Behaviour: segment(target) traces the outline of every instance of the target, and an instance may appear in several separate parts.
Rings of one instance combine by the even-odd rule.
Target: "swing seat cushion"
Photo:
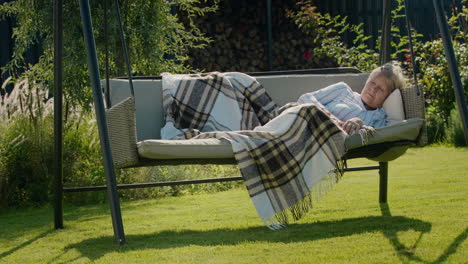
[[[139,156],[143,158],[154,159],[199,159],[222,158],[233,158],[234,156],[231,145],[228,141],[212,138],[210,139],[177,140],[155,140],[151,139],[138,142],[137,145]]]
[[[212,138],[214,139],[173,140],[144,140],[137,143],[139,157],[153,159],[209,159],[234,158],[234,154],[229,142],[225,140],[221,140]],[[414,141],[418,136],[424,120],[419,118],[415,118],[407,120],[396,121],[388,126],[376,129],[376,133],[367,137],[367,142],[363,142],[359,134],[354,134],[347,137],[345,143],[346,149],[349,150],[361,147],[367,145],[371,145],[386,142],[392,142],[405,140]]]

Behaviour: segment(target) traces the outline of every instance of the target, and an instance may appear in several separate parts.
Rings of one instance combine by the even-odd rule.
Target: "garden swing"
[[[230,144],[219,140],[203,140],[197,141],[183,140],[173,141],[160,139],[160,129],[164,125],[161,92],[161,77],[132,77],[120,17],[118,1],[115,1],[128,74],[126,78],[107,79],[104,84],[105,97],[102,91],[88,0],[80,0],[81,15],[93,90],[93,94],[107,184],[102,186],[63,188],[61,176],[61,117],[56,117],[56,153],[55,192],[55,228],[63,228],[62,196],[64,192],[107,190],[110,204],[115,240],[119,245],[125,243],[125,238],[117,189],[135,188],[243,180],[241,176],[180,181],[117,185],[113,168],[125,168],[145,166],[192,164],[236,164]],[[390,108],[397,109],[397,113],[392,113],[396,120],[392,125],[379,129],[364,144],[358,134],[348,136],[345,143],[347,151],[343,159],[366,158],[379,162],[376,166],[345,168],[343,171],[378,170],[380,178],[379,191],[379,203],[385,203],[387,199],[388,162],[400,157],[412,145],[424,145],[426,141],[424,125],[424,102],[422,90],[414,78],[416,83],[400,91],[401,95],[396,96]],[[317,90],[334,83],[344,81],[355,91],[360,92],[369,74],[354,68],[334,68],[328,69],[255,73],[251,74],[259,81],[278,105],[294,101],[303,93]],[[55,2],[54,22],[56,26],[55,72],[56,76],[55,111],[61,114],[61,92],[61,0]],[[382,34],[382,43],[381,62],[390,61],[390,0],[384,0],[384,20]],[[103,96],[106,98],[108,108],[106,111]],[[269,32],[271,37],[271,23],[268,24]],[[271,8],[271,2],[268,0],[267,8]],[[271,55],[271,42],[268,49]]]

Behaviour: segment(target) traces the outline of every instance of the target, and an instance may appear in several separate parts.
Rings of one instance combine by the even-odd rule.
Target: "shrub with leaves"
[[[30,84],[26,78],[16,83],[12,92],[8,95],[1,99],[0,114],[0,147],[0,207],[19,204],[23,202],[31,202],[36,201],[40,203],[48,199],[48,171],[50,168],[49,164],[52,158],[50,150],[52,138],[49,131],[41,128],[49,125],[52,121],[47,117],[52,108],[50,101],[47,99],[45,90],[42,85]],[[1,87],[4,89],[8,81]]]
[[[41,83],[32,82],[26,78],[15,81],[13,91],[1,98],[0,121],[0,207],[32,205],[48,202],[52,193],[54,148],[53,119],[53,99],[48,98],[48,89]],[[104,183],[103,171],[96,126],[90,114],[77,108],[74,112],[70,113],[64,128],[64,153],[63,157],[64,185],[91,185]],[[3,89],[10,80],[3,84]],[[87,194],[87,197],[96,197],[92,195]]]
[[[455,96],[446,56],[441,40],[434,40],[423,44],[420,48],[420,58],[417,58],[421,71],[419,77],[425,88],[425,95],[427,103],[435,108],[436,113],[447,125],[451,110],[454,108]],[[465,97],[468,97],[468,42],[460,42],[454,39],[453,43],[455,55],[458,63],[458,68],[464,90]]]
[[[441,39],[436,39],[422,43],[417,42],[416,49],[417,53],[416,60],[419,65],[420,72],[418,76],[419,81],[424,85],[425,90],[424,92],[429,111],[427,112],[428,122],[428,131],[439,131],[434,136],[433,141],[429,137],[429,142],[434,142],[446,141],[460,146],[463,139],[458,136],[463,132],[459,114],[455,114],[456,108],[454,103],[456,100],[444,47]],[[468,9],[466,5],[467,1],[463,0],[461,4],[461,10],[456,5],[452,9],[451,15],[448,19],[449,26],[451,31],[452,41],[464,92],[465,98],[468,98]]]
[[[218,0],[213,1],[211,6],[201,6],[199,0],[174,0],[170,1],[152,0],[124,0],[119,2],[133,70],[135,74],[156,75],[164,71],[177,72],[187,72],[191,70],[186,63],[189,48],[199,48],[204,47],[210,42],[195,25],[191,20],[194,16],[201,16],[208,12],[216,10]],[[12,58],[3,70],[15,78],[19,78],[21,72],[26,72],[29,81],[53,83],[53,22],[52,6],[50,1],[40,0],[33,1],[27,0],[17,0],[4,3],[0,5],[0,19],[7,17],[14,17],[17,23],[13,30],[14,49]],[[64,57],[64,96],[69,108],[79,105],[88,111],[92,98],[89,77],[78,1],[63,1]],[[107,1],[107,9],[104,8],[104,1],[90,1],[94,29],[99,61],[101,68],[101,76],[104,76],[105,43],[104,12],[108,14],[108,38],[110,58],[110,76],[119,76],[126,75],[125,64],[123,58],[115,8],[112,1]],[[37,64],[29,65],[25,60],[25,53],[34,45],[39,45],[43,52]],[[183,24],[179,21],[177,14],[184,15],[190,22]]]
[[[446,131],[446,141],[449,143],[454,145],[458,147],[465,146],[467,146],[467,142],[465,140],[463,126],[458,108],[459,107],[454,107],[451,112],[449,119],[448,125]]]
[[[237,166],[229,165],[182,165],[177,166],[160,166],[141,168],[137,168],[121,170],[119,174],[119,181],[123,183],[151,182],[172,181],[177,181],[193,179],[212,178],[222,177],[239,176],[240,174]],[[121,192],[123,199],[131,199],[154,198],[166,196],[177,196],[205,192],[214,192],[223,191],[237,187],[244,186],[242,181],[234,182],[223,182],[204,184],[193,184],[152,188],[122,190]]]
[[[369,37],[365,35],[361,25],[353,25],[348,23],[345,17],[318,13],[311,0],[298,2],[298,11],[289,11],[288,15],[301,29],[315,37],[315,41],[310,45],[314,47],[312,55],[324,61],[332,60],[336,66],[348,66],[357,67],[364,71],[372,70],[378,64],[378,53],[367,46],[366,41]],[[412,28],[411,32],[413,39],[415,58],[418,68],[418,82],[423,84],[426,103],[426,111],[429,139],[429,143],[436,142],[444,139],[451,112],[454,108],[455,98],[442,39],[423,42],[421,40],[423,36]],[[468,10],[466,6],[467,0],[462,0],[459,9],[456,4],[452,6],[451,15],[448,20],[451,31],[456,58],[466,96],[468,96]],[[408,77],[412,76],[413,70],[409,48],[409,42],[407,34],[404,29],[405,25],[404,0],[397,0],[398,4],[392,11],[391,42],[392,52],[391,58],[399,60]],[[346,45],[341,37],[347,32],[354,34],[353,45]],[[380,49],[380,43],[378,39],[376,49]]]
[[[318,12],[312,1],[308,0],[306,1],[301,1],[297,3],[298,10],[289,10],[286,15],[304,32],[313,36],[314,42],[310,44],[313,49],[312,56],[314,60],[323,62],[328,65],[327,61],[331,61],[334,66],[351,67],[356,67],[367,72],[378,66],[378,53],[374,50],[368,47],[366,41],[371,37],[365,35],[363,24],[355,25],[348,23],[347,17],[337,16],[332,16],[328,13],[324,14]],[[355,36],[353,40],[353,46],[348,46],[344,41],[342,36],[346,33],[350,33]]]
[[[53,171],[53,118],[51,114],[52,100],[48,96],[53,87],[53,40],[52,5],[47,1],[16,0],[0,4],[0,19],[11,16],[17,21],[13,33],[14,50],[12,58],[2,71],[13,77],[8,82],[15,84],[11,93],[3,93],[0,117],[0,207],[33,204],[39,204],[49,200]],[[200,1],[186,0],[163,1],[157,0],[146,1],[141,0],[131,1],[119,1],[133,70],[135,74],[156,75],[163,71],[178,72],[188,72],[192,70],[186,65],[188,49],[204,47],[210,42],[192,22],[192,18],[216,10],[218,0],[212,0],[210,5],[201,5]],[[105,183],[98,136],[91,105],[92,98],[83,37],[78,1],[63,1],[64,53],[64,93],[65,109],[63,158],[64,186],[72,186],[101,185]],[[110,60],[110,76],[124,76],[126,71],[124,64],[115,8],[112,1],[90,1],[99,62],[101,66],[101,75],[104,76],[104,44],[106,39],[104,35],[104,11],[108,16],[109,33],[108,37]],[[75,202],[98,201],[105,199],[105,192],[67,194],[68,199]],[[26,62],[25,55],[33,45],[39,45],[43,53],[38,63],[31,65]],[[179,22],[178,15],[185,16],[184,23]]]
[[[0,208],[15,206],[39,205],[51,201],[53,192],[54,158],[53,99],[48,97],[48,89],[43,84],[32,82],[27,79],[20,79],[14,82],[9,79],[3,84],[2,89],[9,83],[13,83],[14,87],[11,93],[1,98],[0,119]],[[77,106],[68,116],[64,124],[63,145],[63,182],[65,187],[105,185],[105,179],[96,121],[93,112],[85,111]],[[129,183],[184,180],[188,179],[218,177],[239,175],[236,166],[206,166],[189,165],[185,166],[165,166],[129,169],[117,171],[118,183]],[[121,191],[122,197],[126,199],[138,199],[180,195],[201,192],[211,192],[225,190],[243,184],[227,182],[203,185],[187,185],[181,186],[141,189]],[[66,194],[66,201],[78,204],[103,202],[107,199],[106,192],[83,192]]]
[[[428,106],[426,109],[425,117],[426,121],[427,131],[428,143],[430,143],[441,142],[445,140],[446,136],[446,124],[443,120],[438,113],[438,111],[432,106]]]

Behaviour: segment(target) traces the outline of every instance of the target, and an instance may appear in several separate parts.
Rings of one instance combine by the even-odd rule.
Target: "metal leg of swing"
[[[391,45],[390,41],[391,35],[391,9],[392,11],[391,5],[392,1],[390,0],[383,0],[383,19],[382,28],[381,41],[380,60],[380,64],[382,65],[391,60]]]
[[[63,7],[62,0],[55,0],[53,9],[54,15],[54,151],[54,225],[55,229],[63,229],[63,187],[62,173],[63,164],[62,159],[63,153],[62,148],[63,136],[62,138],[63,131],[62,108],[63,104],[62,99],[63,92],[62,94],[63,62],[62,58],[63,48],[63,30],[62,21]]]
[[[273,70],[273,64],[272,59],[273,61],[272,44],[272,1],[270,0],[266,0],[266,8],[267,28],[267,56],[268,70],[271,71]]]
[[[117,190],[117,186],[115,174],[113,165],[105,164],[104,163],[106,179],[107,187],[107,192],[110,205],[111,215],[115,242],[120,245],[122,245],[126,243],[125,235],[123,227],[123,223],[121,213],[120,203]],[[110,153],[104,154],[104,160],[109,160]]]
[[[116,243],[120,245],[125,244],[125,239],[119,201],[116,184],[116,180],[110,147],[107,124],[102,93],[102,89],[100,81],[98,61],[91,18],[90,8],[88,0],[80,0],[80,11],[82,20],[85,43],[87,54],[89,71],[91,76],[91,80],[98,128],[100,139],[107,185],[107,191],[110,204],[111,214],[114,233]]]
[[[379,189],[379,203],[387,203],[387,196],[388,176],[388,162],[379,162],[379,174],[380,178]]]

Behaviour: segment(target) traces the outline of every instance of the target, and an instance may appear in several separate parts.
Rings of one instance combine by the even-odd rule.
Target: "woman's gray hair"
[[[397,62],[391,61],[375,69],[370,73],[369,80],[381,75],[385,76],[388,81],[388,83],[391,88],[390,92],[394,91],[396,89],[401,89],[405,87],[406,85],[406,80],[403,74],[403,72],[401,68]]]

